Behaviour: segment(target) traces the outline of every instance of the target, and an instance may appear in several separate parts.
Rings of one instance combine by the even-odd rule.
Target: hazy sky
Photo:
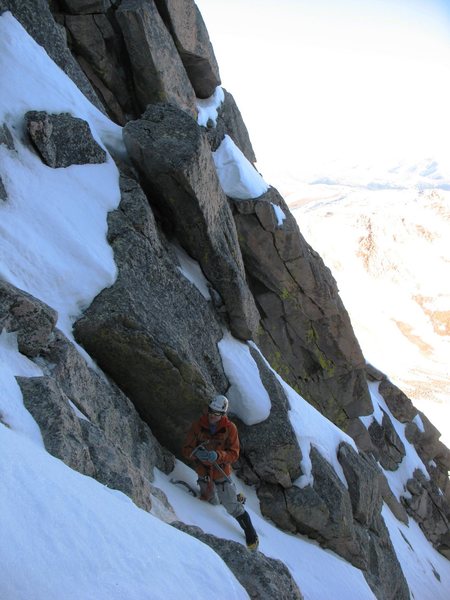
[[[350,164],[448,156],[450,134],[450,0],[197,0],[208,29],[220,66],[223,84],[235,97],[250,131],[262,173],[284,163],[291,169],[309,165],[320,171],[332,160],[341,160]]]

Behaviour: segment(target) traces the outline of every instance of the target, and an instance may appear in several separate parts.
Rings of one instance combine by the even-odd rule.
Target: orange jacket
[[[192,455],[193,450],[202,443],[206,450],[214,450],[218,453],[217,463],[229,477],[232,471],[231,464],[235,462],[239,457],[240,448],[238,434],[236,426],[225,415],[218,421],[215,433],[211,433],[208,416],[204,414],[199,420],[193,423],[189,431],[184,445],[182,451],[184,457],[194,462],[194,468],[199,476],[209,475],[215,480],[224,479],[223,474],[216,468],[211,468],[211,465],[202,463]]]

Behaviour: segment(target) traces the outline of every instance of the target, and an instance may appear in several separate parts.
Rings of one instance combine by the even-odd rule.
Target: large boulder
[[[378,387],[379,392],[386,402],[387,405],[393,416],[402,423],[412,422],[418,413],[417,409],[413,405],[411,400],[396,386],[387,379],[383,379],[380,383]]]
[[[74,55],[104,104],[111,118],[121,124],[125,123],[128,115],[135,115],[138,111],[134,94],[132,75],[129,69],[125,68],[128,58],[124,40],[111,10],[106,14],[105,8],[92,6],[92,14],[88,13],[85,5],[75,9],[74,2],[66,3],[68,12],[73,14],[65,15],[63,20],[68,36],[68,43]]]
[[[178,529],[198,539],[212,548],[222,559],[248,593],[250,598],[254,599],[277,598],[277,600],[301,600],[303,597],[297,585],[285,564],[278,560],[266,556],[260,552],[249,552],[245,546],[236,542],[219,538],[205,533],[199,528],[176,521],[170,524]]]
[[[324,502],[329,512],[329,517],[325,527],[320,532],[325,544],[359,568],[367,568],[367,563],[363,560],[356,537],[354,526],[351,501],[348,491],[331,466],[322,456],[316,448],[312,447],[310,455],[312,465],[313,485],[314,490]]]
[[[172,102],[185,110],[194,116],[196,115],[195,94],[172,38],[162,20],[153,0],[124,0],[120,5],[115,14],[123,35],[131,66],[137,99],[142,111],[149,103],[162,102]]]
[[[370,526],[375,515],[380,513],[381,509],[382,501],[378,484],[379,473],[380,471],[375,461],[364,454],[360,454],[354,450],[352,446],[344,442],[340,444],[338,452],[338,458],[344,472],[348,487],[354,518],[363,525]]]
[[[55,380],[49,377],[36,377],[30,378],[16,377],[21,389],[24,404],[40,428],[46,450],[51,454],[61,460],[71,468],[89,476],[95,476],[95,467],[92,461],[88,446],[84,441],[80,420],[71,406],[69,399],[60,388]]]
[[[153,470],[155,466],[162,471],[168,473],[174,468],[174,457],[159,444],[149,427],[141,419],[132,403],[114,383],[89,365],[77,349],[60,331],[56,330],[53,338],[47,347],[40,354],[40,362],[48,373],[55,381],[66,397],[70,399],[72,408],[79,411],[78,416],[86,419],[101,430],[109,441],[128,457],[136,468],[146,475],[149,480],[153,480]]]
[[[17,332],[18,349],[21,353],[31,358],[36,356],[48,343],[57,321],[57,312],[41,301],[27,293],[0,279],[0,330],[5,329],[9,332]]]
[[[397,433],[391,420],[387,413],[382,408],[383,416],[381,424],[374,419],[368,429],[372,441],[377,450],[379,462],[383,468],[393,471],[397,469],[406,453],[405,447],[401,439]]]
[[[69,340],[57,329],[52,340],[39,356],[39,363],[46,375],[32,378],[18,377],[25,406],[39,425],[47,451],[63,461],[70,467],[128,495],[137,505],[146,510],[152,509],[152,498],[156,493],[158,506],[164,506],[168,513],[172,510],[165,497],[151,485],[154,466],[168,473],[174,466],[174,457],[161,447],[146,424],[142,422],[132,404],[117,387],[89,367],[85,360]]]
[[[197,97],[202,98],[207,98],[211,96],[216,88],[220,83],[219,69],[204,21],[194,1],[190,0],[155,0],[161,15],[171,33],[182,61]]]
[[[233,200],[235,221],[248,278],[261,316],[262,330],[259,337],[259,342],[265,356],[278,373],[332,421],[343,427],[348,420],[373,411],[365,376],[365,363],[346,311],[339,297],[336,283],[320,258],[303,238],[293,217],[281,196],[273,188],[256,200]],[[279,221],[280,210],[284,215],[284,220]]]
[[[381,515],[376,515],[369,529],[355,521],[355,531],[362,560],[367,566],[363,573],[368,584],[377,598],[385,600],[411,600],[409,588],[390,538],[389,532]]]
[[[84,417],[78,417],[70,402],[52,377],[25,378],[21,377],[18,381],[23,395],[24,403],[40,428],[47,451],[64,462],[70,467],[86,475],[93,477],[103,484],[123,492],[133,499],[136,504],[147,511],[151,510],[151,493],[147,478],[135,467],[127,456],[111,441],[107,439],[103,431]]]
[[[41,111],[30,111],[25,114],[25,120],[29,136],[45,164],[53,168],[67,167],[72,165],[97,164],[106,162],[107,158],[106,152],[96,141],[93,137],[88,123],[82,119],[74,117],[68,113],[51,114]]]
[[[148,107],[140,120],[128,123],[124,128],[123,136],[129,155],[141,175],[144,187],[151,202],[156,206],[187,252],[197,260],[209,281],[221,296],[228,314],[231,333],[242,340],[254,337],[260,319],[247,283],[235,226],[227,200],[220,186],[206,135],[193,119],[179,109],[170,105],[160,104]]]
[[[441,545],[441,539],[450,530],[450,506],[443,496],[439,488],[420,471],[416,468],[413,478],[409,479],[406,485],[409,494],[402,498],[404,504],[408,513],[417,521],[427,538],[436,546]]]
[[[174,452],[179,453],[188,427],[201,411],[212,394],[225,391],[228,385],[223,370],[217,344],[223,334],[212,305],[183,274],[170,246],[159,233],[151,209],[143,192],[135,180],[122,176],[120,181],[122,198],[118,209],[110,214],[108,239],[113,249],[119,275],[114,284],[100,293],[74,327],[76,337],[95,359],[104,371],[108,373],[133,402],[142,418],[148,423],[160,442]]]

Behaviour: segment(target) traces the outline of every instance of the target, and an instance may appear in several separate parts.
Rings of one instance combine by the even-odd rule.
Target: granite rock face
[[[152,484],[154,466],[168,473],[173,467],[173,457],[159,445],[148,427],[138,416],[132,404],[118,388],[90,369],[75,347],[56,328],[52,341],[38,356],[40,366],[47,374],[41,377],[17,377],[26,407],[39,425],[47,451],[74,469],[128,495],[137,505],[146,510],[151,510],[153,490]],[[168,511],[170,506],[165,498]]]
[[[208,98],[213,94],[215,89],[220,83],[219,69],[205,24],[198,8],[193,0],[185,0],[181,3],[177,0],[155,0],[158,9],[172,36],[187,74],[198,98]]]
[[[320,258],[303,238],[294,219],[281,196],[272,188],[259,199],[233,202],[235,220],[250,287],[254,295],[261,318],[260,346],[265,356],[278,373],[332,421],[343,427],[349,419],[372,412],[372,408],[365,377],[364,360],[351,326],[349,318],[338,295],[336,283]],[[280,226],[273,207],[280,207],[286,217]]]
[[[118,268],[118,276],[114,285],[99,294],[84,315],[74,326],[76,337],[101,366],[133,401],[139,412],[165,446],[178,454],[189,424],[200,413],[212,394],[225,391],[227,384],[217,346],[223,333],[210,304],[198,290],[181,272],[175,254],[171,256],[169,243],[159,234],[152,211],[142,190],[135,180],[122,176],[121,181],[122,200],[119,209],[109,215],[109,238]]]
[[[247,283],[235,226],[226,197],[220,187],[207,138],[197,123],[182,111],[170,104],[149,106],[139,121],[130,122],[125,126],[123,136],[129,154],[140,174],[150,202],[156,206],[187,252],[197,260],[211,284],[222,297],[229,320],[231,332],[237,337],[244,340],[254,337],[257,329],[259,317],[253,298]]]
[[[31,358],[37,356],[49,341],[57,320],[57,314],[55,310],[34,297],[4,281],[0,280],[0,331],[4,329],[9,332],[17,332],[18,351]]]
[[[175,103],[195,116],[195,94],[171,36],[164,24],[153,0],[124,0],[116,12],[116,17],[121,28],[131,65],[136,93],[141,111],[150,103],[161,102]]]
[[[73,165],[94,164],[106,163],[107,157],[105,150],[95,141],[90,130],[88,123],[67,113],[51,114],[41,111],[30,111],[25,114],[25,119],[29,136],[45,164],[53,168],[67,167]]]

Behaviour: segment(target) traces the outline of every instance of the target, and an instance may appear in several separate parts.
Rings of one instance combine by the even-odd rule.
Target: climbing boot
[[[245,535],[247,548],[251,550],[255,550],[258,548],[259,542],[258,536],[252,524],[249,514],[245,511],[243,514],[236,518],[239,524],[244,531]]]

